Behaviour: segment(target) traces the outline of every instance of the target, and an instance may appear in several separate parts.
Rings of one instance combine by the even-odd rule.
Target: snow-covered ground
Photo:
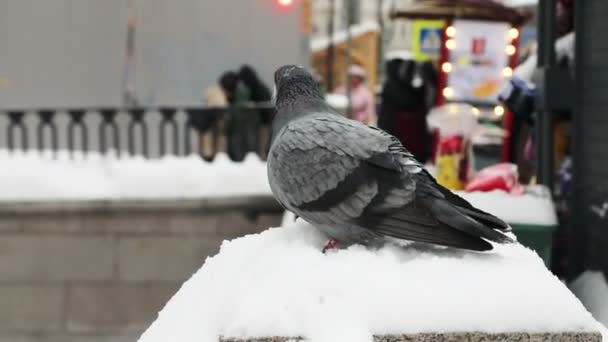
[[[585,306],[593,315],[595,318],[608,327],[608,283],[601,271],[587,271],[583,273],[569,285],[571,290],[573,291]]]
[[[73,159],[66,153],[60,153],[56,159],[35,152],[21,153],[11,153],[0,150],[0,201],[72,200],[114,199],[192,198],[218,196],[270,194],[270,190],[266,178],[266,164],[253,154],[249,155],[243,163],[234,163],[224,154],[219,154],[212,163],[205,162],[199,156],[181,157],[168,157],[157,160],[148,160],[141,158],[117,158],[112,155],[87,154],[86,158],[81,156]]]
[[[314,342],[337,341],[370,342],[372,334],[479,331],[488,332],[531,332],[598,331],[600,326],[566,287],[546,269],[541,259],[533,252],[519,245],[503,245],[488,253],[477,253],[418,245],[406,247],[386,246],[377,250],[356,246],[326,254],[320,251],[326,239],[315,229],[301,220],[286,226],[224,242],[218,255],[207,259],[201,269],[188,280],[160,313],[158,318],[142,336],[140,342],[187,342],[216,341],[219,335],[236,337],[280,335],[303,336]]]

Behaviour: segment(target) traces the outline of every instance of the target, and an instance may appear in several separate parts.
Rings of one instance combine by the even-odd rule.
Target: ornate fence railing
[[[218,152],[228,152],[232,159],[239,160],[243,157],[242,152],[256,152],[264,160],[269,146],[270,131],[269,124],[273,109],[269,104],[248,106],[238,108],[240,118],[250,115],[258,117],[253,120],[240,120],[241,124],[250,125],[232,129],[230,134],[226,134],[224,124],[235,108],[182,107],[134,108],[63,108],[20,110],[0,110],[0,149],[6,149],[10,151],[27,151],[36,150],[55,154],[59,151],[68,151],[72,153],[91,152],[106,153],[113,152],[119,155],[140,155],[147,158],[156,158],[168,155],[180,156],[198,154],[206,160],[212,160]],[[250,140],[240,138],[242,134],[249,134]],[[253,125],[249,122],[260,122]]]

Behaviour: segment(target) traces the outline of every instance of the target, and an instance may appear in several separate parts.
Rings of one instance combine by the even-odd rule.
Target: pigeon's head
[[[274,76],[275,85],[279,88],[282,84],[298,79],[304,79],[308,78],[312,79],[312,75],[302,66],[290,65],[286,65],[279,68],[275,71]]]
[[[275,90],[275,99],[277,106],[297,103],[311,98],[322,99],[322,95],[318,85],[311,73],[301,66],[291,65],[286,65],[277,69],[274,74]]]

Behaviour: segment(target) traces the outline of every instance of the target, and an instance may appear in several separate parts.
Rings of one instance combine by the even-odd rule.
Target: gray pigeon
[[[318,86],[309,72],[299,66],[283,66],[274,73],[277,112],[272,127],[272,141],[267,163],[269,184],[275,197],[283,207],[304,219],[326,234],[331,239],[325,249],[354,244],[371,245],[391,238],[480,251],[492,250],[492,246],[487,240],[499,243],[514,242],[502,233],[511,230],[505,222],[474,207],[465,200],[441,186],[403,146],[396,138],[383,131],[343,117],[327,105]]]

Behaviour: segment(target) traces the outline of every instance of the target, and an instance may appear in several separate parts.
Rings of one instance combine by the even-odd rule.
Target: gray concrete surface
[[[0,342],[120,342],[135,341],[156,317],[157,313],[187,278],[202,265],[206,257],[215,254],[223,240],[257,232],[280,224],[282,210],[270,196],[254,197],[237,198],[140,201],[89,201],[22,203],[0,203]]]
[[[431,333],[415,334],[393,335],[375,335],[373,341],[376,342],[500,342],[592,342],[601,342],[602,338],[599,333],[587,332],[588,333],[578,332],[544,333],[498,333],[466,332],[460,333]],[[297,337],[270,337],[266,338],[247,338],[243,339],[235,338],[223,338],[219,340],[222,342],[291,342],[300,341],[304,342],[307,340]]]

